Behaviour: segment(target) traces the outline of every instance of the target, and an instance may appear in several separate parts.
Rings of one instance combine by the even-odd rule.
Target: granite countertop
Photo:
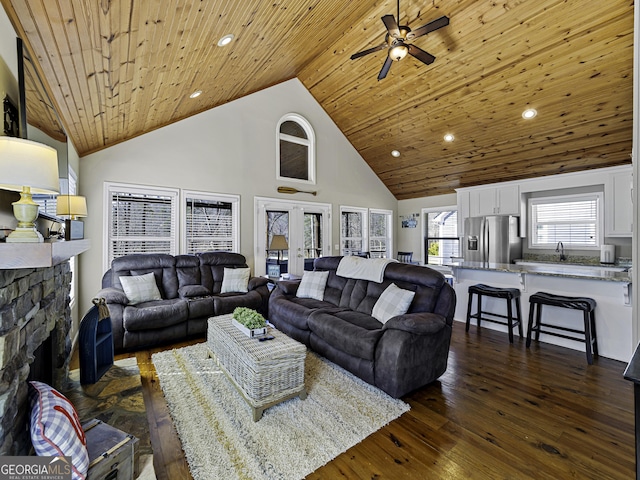
[[[566,264],[550,263],[543,265],[523,265],[500,263],[472,262],[473,261],[457,261],[447,265],[454,269],[458,268],[480,270],[497,271],[520,274],[529,274],[584,279],[598,280],[618,282],[631,282],[631,278],[628,272],[619,272],[607,271],[600,269],[595,265],[591,268],[581,265],[579,269],[571,268],[572,264]]]

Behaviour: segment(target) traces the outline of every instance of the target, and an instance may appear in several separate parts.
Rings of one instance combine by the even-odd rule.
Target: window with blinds
[[[562,242],[565,248],[569,247],[580,248],[599,248],[602,241],[603,224],[602,216],[602,192],[556,197],[535,198],[529,199],[529,208],[531,220],[531,231],[530,246],[541,248],[555,248],[558,242]]]
[[[178,191],[169,189],[163,190],[144,187],[107,184],[109,202],[108,225],[108,260],[109,267],[113,259],[124,255],[136,253],[158,253],[177,254],[177,211]]]
[[[196,192],[184,192],[185,216],[185,251],[190,254],[215,250],[237,252],[239,248],[237,235],[239,220],[238,208],[239,196],[226,196]]]

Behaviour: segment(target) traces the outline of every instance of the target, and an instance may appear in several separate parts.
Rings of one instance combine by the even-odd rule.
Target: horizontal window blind
[[[234,223],[233,206],[231,202],[186,197],[186,249],[189,254],[214,250],[234,251]]]
[[[563,242],[564,246],[598,247],[600,243],[599,236],[601,229],[601,216],[600,212],[601,194],[592,194],[575,196],[532,199],[530,201],[532,220],[532,246],[541,246],[554,247],[559,242]]]
[[[109,247],[108,257],[109,266],[113,259],[124,255],[136,253],[157,253],[176,254],[177,192],[171,191],[146,190],[145,187],[120,188],[116,186],[110,187],[109,193],[110,203],[110,211],[108,241]]]

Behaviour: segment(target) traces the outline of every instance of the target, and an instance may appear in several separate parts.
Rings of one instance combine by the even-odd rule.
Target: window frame
[[[192,190],[181,190],[180,199],[180,215],[178,219],[180,226],[180,252],[184,254],[188,254],[187,222],[187,198],[195,198],[199,200],[219,202],[231,203],[232,227],[232,233],[231,237],[232,245],[232,252],[240,253],[240,195],[230,194],[223,194]]]
[[[167,254],[176,255],[179,247],[179,207],[178,203],[180,198],[179,189],[167,187],[156,187],[133,184],[118,183],[112,182],[105,182],[103,189],[103,240],[104,244],[103,253],[103,272],[111,268],[111,243],[113,239],[111,234],[112,206],[113,194],[118,192],[127,193],[138,195],[161,196],[166,196],[170,198],[171,204],[171,234],[167,239],[170,243],[170,248]]]
[[[276,126],[276,179],[279,180],[315,185],[316,181],[316,162],[315,147],[316,143],[314,130],[311,125],[305,118],[298,114],[294,113],[286,113],[278,122]],[[308,147],[307,164],[308,180],[288,177],[281,175],[280,141],[282,140],[300,145],[304,145]],[[307,139],[293,136],[286,134],[280,132],[281,125],[288,121],[292,121],[298,124],[304,130],[307,135]]]
[[[339,225],[340,229],[340,254],[344,256],[354,254],[346,252],[345,243],[346,240],[361,239],[362,248],[369,248],[369,241],[368,236],[369,232],[368,219],[369,221],[368,208],[364,207],[358,207],[344,206],[340,205],[340,221]],[[359,213],[362,217],[362,236],[356,237],[344,237],[343,234],[342,222],[343,218],[343,213]],[[360,251],[365,251],[361,249]]]
[[[369,219],[369,238],[368,240],[369,252],[372,252],[372,242],[378,239],[383,239],[386,243],[386,250],[381,258],[387,258],[389,259],[394,258],[393,237],[393,210],[377,209],[371,208],[368,213]],[[386,234],[384,237],[374,236],[371,230],[372,226],[371,217],[373,214],[385,216],[386,230]],[[371,258],[379,258],[372,255]]]
[[[429,213],[440,212],[456,212],[456,217],[461,213],[457,205],[451,205],[449,206],[422,208],[421,215],[423,223],[422,238],[423,239],[421,247],[422,251],[422,264],[429,266],[444,266],[444,258],[442,264],[432,264],[428,263],[428,247],[427,247],[429,240],[444,240],[457,241],[458,245],[458,254],[462,255],[462,249],[461,234],[459,230],[459,223],[457,219],[455,223],[456,231],[456,237],[429,237],[429,226],[428,217]]]
[[[529,218],[528,226],[529,230],[527,237],[528,248],[533,249],[555,249],[558,242],[550,243],[542,243],[537,241],[536,230],[537,220],[534,214],[534,205],[541,204],[557,204],[577,201],[596,200],[595,244],[591,245],[571,243],[561,240],[565,249],[594,250],[599,250],[604,241],[604,192],[599,191],[594,192],[578,193],[562,195],[538,196],[529,198],[527,202],[527,211]]]

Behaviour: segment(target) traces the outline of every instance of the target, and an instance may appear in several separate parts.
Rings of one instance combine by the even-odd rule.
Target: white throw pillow
[[[250,268],[224,268],[223,279],[221,289],[221,293],[237,292],[248,293],[248,284],[250,276]]]
[[[384,324],[391,318],[406,313],[409,308],[415,294],[415,292],[399,288],[395,284],[391,283],[380,296],[373,308],[372,316]]]
[[[154,274],[151,272],[143,275],[127,276],[121,276],[120,279],[121,284],[130,304],[134,305],[144,302],[156,300],[161,300],[162,298],[156,283]]]
[[[327,271],[305,271],[302,278],[296,294],[297,298],[310,298],[322,301],[324,298],[324,292],[328,278],[329,272]]]

